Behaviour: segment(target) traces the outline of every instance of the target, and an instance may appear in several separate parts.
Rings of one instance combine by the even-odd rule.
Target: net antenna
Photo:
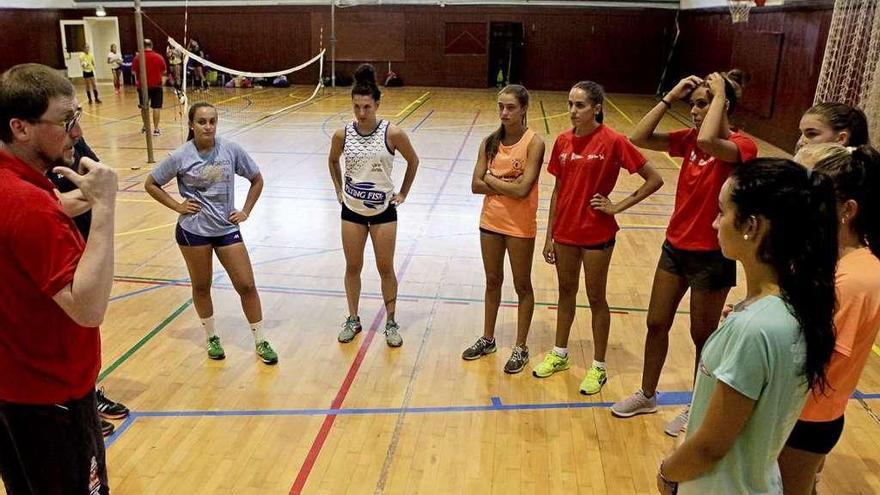
[[[814,103],[829,102],[845,103],[860,108],[869,116],[880,116],[880,0],[837,0],[834,5],[833,14],[814,100]],[[880,119],[869,118],[869,133],[875,145],[880,143]]]

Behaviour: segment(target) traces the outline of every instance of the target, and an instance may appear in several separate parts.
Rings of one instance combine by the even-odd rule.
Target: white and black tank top
[[[354,122],[345,126],[345,139],[343,148],[344,168],[343,200],[346,206],[354,212],[366,216],[378,215],[388,208],[394,189],[391,175],[393,166],[394,153],[388,145],[387,138],[389,122],[381,119],[372,133],[365,135],[359,133]]]

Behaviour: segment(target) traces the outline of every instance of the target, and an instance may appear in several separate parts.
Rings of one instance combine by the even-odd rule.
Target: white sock
[[[216,335],[214,317],[212,316],[207,318],[202,318],[201,320],[206,336],[206,340]]]
[[[606,364],[607,363],[594,360],[593,359],[592,366],[604,371],[606,370]]]
[[[554,346],[554,350],[553,348],[554,353],[560,357],[565,358],[567,357],[567,347],[558,347]]]
[[[264,341],[263,332],[263,320],[255,323],[250,323],[251,330],[255,341],[255,344],[259,344]]]

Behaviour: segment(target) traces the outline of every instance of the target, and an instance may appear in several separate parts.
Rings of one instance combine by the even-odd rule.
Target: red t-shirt
[[[62,403],[83,396],[94,388],[101,363],[99,329],[79,326],[51,298],[73,281],[75,270],[85,248],[84,242],[73,222],[63,211],[53,192],[54,186],[46,177],[15,157],[0,151],[0,282],[0,400],[16,403],[35,404]]]
[[[667,230],[667,239],[674,248],[691,251],[714,251],[720,249],[716,233],[712,225],[718,213],[718,197],[724,182],[731,174],[736,163],[723,162],[697,148],[698,130],[693,128],[676,131],[669,134],[669,155],[684,158],[679,175],[674,209]],[[739,150],[740,164],[757,157],[757,147],[754,141],[746,136],[737,132],[731,132],[728,140],[734,143]]]
[[[554,241],[566,244],[582,246],[601,244],[612,240],[619,229],[614,217],[596,210],[590,206],[590,200],[597,193],[608,196],[614,188],[621,168],[633,173],[639,171],[647,160],[628,139],[605,125],[601,125],[590,134],[578,137],[574,135],[573,129],[563,132],[555,141],[548,168],[549,172],[556,177],[558,187],[552,232]]]
[[[145,59],[147,76],[148,88],[158,87],[162,87],[162,78],[167,69],[165,61],[162,56],[151,49],[145,49]],[[136,75],[140,75],[139,60],[139,56],[135,56],[132,62],[132,69]],[[140,80],[138,76],[136,83],[138,88],[140,87]]]

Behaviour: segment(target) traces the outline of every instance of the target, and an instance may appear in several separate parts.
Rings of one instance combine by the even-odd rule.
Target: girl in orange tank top
[[[527,127],[528,91],[520,85],[508,85],[498,94],[498,108],[501,127],[482,141],[472,181],[472,193],[485,195],[480,221],[480,239],[486,279],[484,331],[482,336],[462,353],[463,360],[474,360],[496,351],[494,329],[500,303],[504,272],[503,265],[506,251],[509,257],[518,299],[518,318],[516,342],[511,355],[504,368],[506,373],[519,373],[530,359],[526,342],[534,308],[534,297],[531,282],[531,270],[536,232],[536,214],[538,202],[538,179],[544,152],[544,141]]]

